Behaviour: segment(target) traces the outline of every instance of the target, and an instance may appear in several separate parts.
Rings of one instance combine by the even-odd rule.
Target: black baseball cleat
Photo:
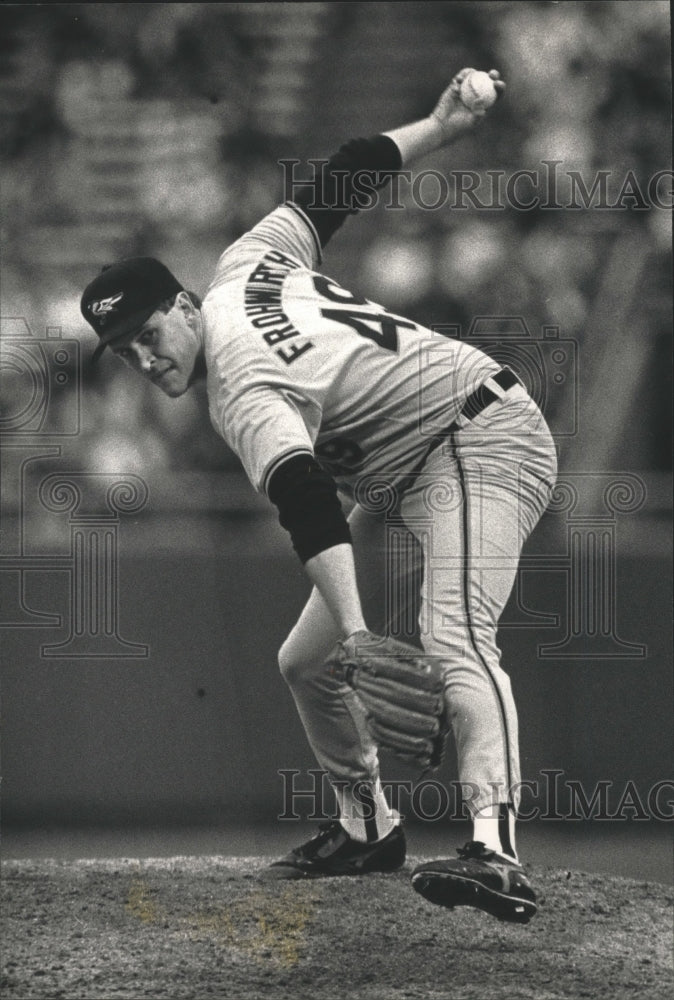
[[[319,824],[319,832],[306,843],[294,849],[282,859],[273,863],[260,873],[260,879],[267,880],[296,879],[341,876],[353,876],[376,872],[391,872],[400,868],[406,859],[406,842],[402,826],[398,825],[382,840],[372,843],[365,843],[354,840],[346,832],[338,820]]]
[[[458,849],[458,859],[431,861],[418,865],[412,873],[411,879],[413,888],[430,902],[450,908],[467,905],[481,909],[501,920],[525,924],[537,913],[536,896],[521,865],[494,851],[488,850],[483,843],[473,841]]]

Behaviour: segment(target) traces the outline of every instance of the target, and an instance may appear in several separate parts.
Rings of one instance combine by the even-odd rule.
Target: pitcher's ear
[[[195,310],[193,304],[185,291],[183,290],[177,296],[176,301],[184,315],[188,324],[191,325],[194,323],[194,316]]]

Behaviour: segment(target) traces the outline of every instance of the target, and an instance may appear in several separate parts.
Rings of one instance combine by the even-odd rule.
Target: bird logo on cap
[[[94,301],[90,304],[90,308],[93,314],[98,317],[101,325],[106,321],[108,313],[116,311],[115,306],[123,297],[124,293],[121,292],[98,301]]]

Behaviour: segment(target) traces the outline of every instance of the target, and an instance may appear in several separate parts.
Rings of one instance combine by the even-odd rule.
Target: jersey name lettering
[[[250,275],[244,291],[244,308],[252,326],[259,330],[264,330],[263,338],[270,347],[294,337],[302,336],[289,320],[283,309],[282,300],[282,291],[284,282],[289,272],[300,267],[298,263],[281,252],[274,250],[267,254]],[[277,348],[274,353],[286,363],[290,364],[314,346],[310,340],[300,344],[293,344]]]

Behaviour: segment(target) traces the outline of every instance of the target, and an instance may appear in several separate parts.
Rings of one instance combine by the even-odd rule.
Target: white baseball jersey
[[[320,246],[312,223],[299,207],[290,202],[276,209],[223,253],[203,303],[209,408],[213,425],[240,459],[255,489],[264,492],[275,467],[294,454],[309,451],[342,486],[350,487],[362,473],[404,474],[414,467],[429,448],[432,437],[450,427],[468,395],[499,369],[499,365],[480,351],[460,341],[449,339],[351,293],[314,269],[320,264]]]

